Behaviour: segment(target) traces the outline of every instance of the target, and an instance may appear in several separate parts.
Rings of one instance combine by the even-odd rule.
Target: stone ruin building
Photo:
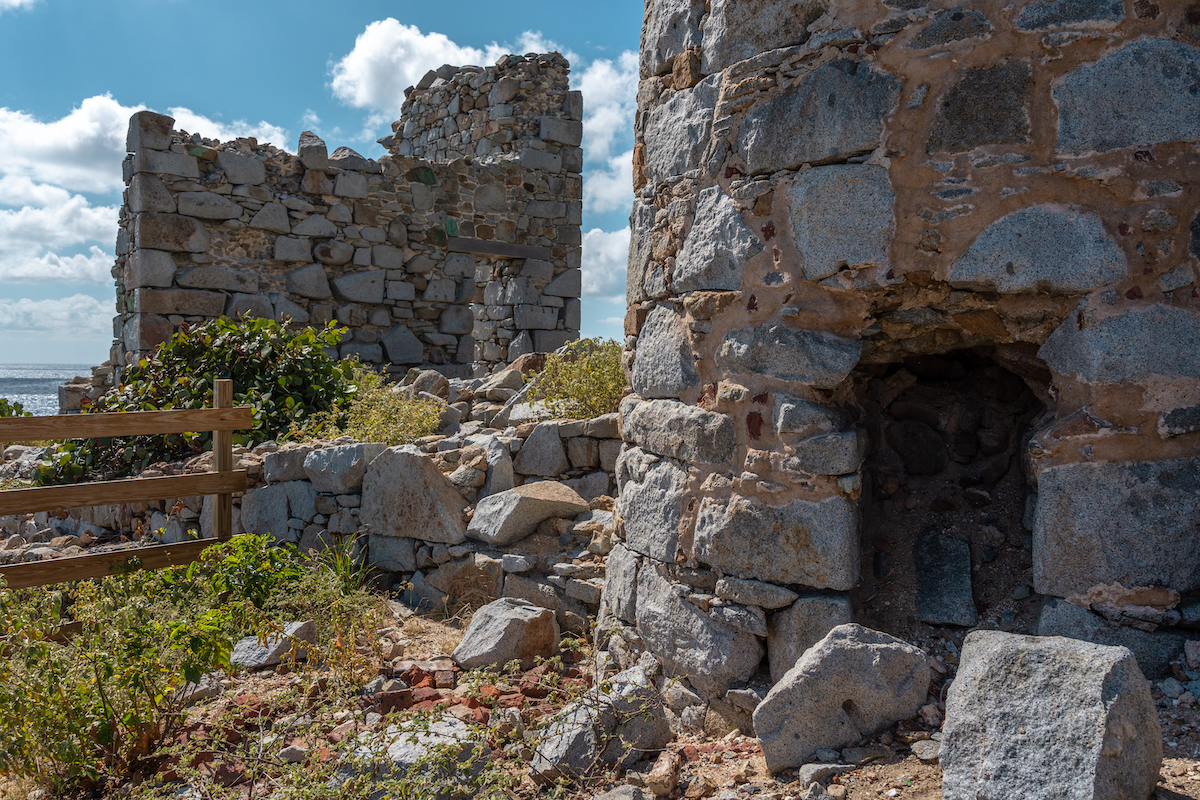
[[[478,376],[527,352],[552,350],[577,337],[580,329],[582,172],[582,96],[568,89],[568,63],[560,54],[504,56],[495,67],[440,67],[409,90],[392,134],[379,140],[391,153],[375,162],[343,146],[329,153],[323,141],[308,131],[301,135],[296,155],[250,138],[221,143],[173,129],[174,119],[148,111],[131,119],[116,261],[117,305],[111,363],[119,371],[185,326],[223,315],[289,319],[297,325],[322,325],[334,320],[350,330],[338,353],[401,375],[414,366],[432,367],[451,377]]]
[[[605,598],[614,653],[644,645],[714,707],[745,715],[736,695],[765,660],[774,681],[833,626],[852,620],[906,637],[940,626],[997,626],[1130,646],[1148,677],[1161,677],[1185,639],[1177,628],[1200,626],[1200,397],[1200,217],[1200,6],[1148,0],[1020,0],[1016,3],[816,0],[648,0],[642,33],[625,333],[633,394],[622,403],[623,452],[616,468],[624,541],[609,557]]]

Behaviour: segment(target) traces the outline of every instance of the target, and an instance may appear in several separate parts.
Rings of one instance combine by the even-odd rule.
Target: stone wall
[[[131,118],[124,171],[127,186],[117,246],[117,308],[112,361],[118,368],[142,356],[183,326],[221,315],[288,318],[296,325],[321,325],[334,320],[351,330],[338,352],[401,374],[414,365],[430,366],[450,375],[481,374],[526,352],[551,350],[578,336],[580,320],[581,163],[570,155],[581,135],[581,98],[567,89],[567,65],[560,55],[543,56],[504,56],[500,66],[477,72],[505,87],[512,115],[503,118],[503,131],[520,133],[523,151],[501,146],[483,148],[479,157],[452,149],[419,146],[423,158],[401,153],[405,139],[377,163],[343,147],[329,153],[324,142],[309,132],[300,137],[297,156],[249,138],[222,143],[174,129],[172,118],[144,111]],[[445,92],[447,81],[435,79],[416,108],[410,100],[397,128],[442,116],[462,100]],[[496,136],[492,120],[481,123],[489,135]]]
[[[622,406],[624,449],[617,467],[624,541],[610,558],[606,624],[627,640],[636,640],[712,701],[753,677],[768,653],[772,674],[833,626],[863,612],[863,578],[887,574],[860,539],[864,513],[878,514],[897,485],[921,486],[899,420],[920,425],[937,459],[965,464],[988,435],[988,409],[976,411],[964,462],[950,408],[934,391],[905,417],[894,403],[939,356],[947,379],[987,377],[987,401],[1001,403],[1005,377],[1020,376],[1021,414],[1044,403],[1032,433],[1000,446],[1028,480],[1034,592],[1063,599],[1103,583],[1200,590],[1200,550],[1195,498],[1200,487],[1200,294],[1196,288],[1200,119],[1200,28],[1184,5],[1114,0],[937,3],[909,0],[807,2],[648,0],[642,37],[626,316],[627,364],[634,393]],[[1003,498],[976,472],[962,523],[979,526]],[[902,509],[926,509],[935,530],[947,525],[916,493]],[[968,606],[974,556],[964,547]]]

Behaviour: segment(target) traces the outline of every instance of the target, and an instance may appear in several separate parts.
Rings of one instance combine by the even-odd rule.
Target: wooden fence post
[[[232,535],[232,494],[224,493],[215,496],[213,519],[213,532],[216,539],[223,542],[229,540]],[[213,431],[213,468],[217,473],[233,471],[232,437],[232,431],[228,430]],[[214,409],[233,408],[233,385],[230,379],[214,379]]]

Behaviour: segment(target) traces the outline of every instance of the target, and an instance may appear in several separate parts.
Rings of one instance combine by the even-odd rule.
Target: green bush
[[[422,437],[432,435],[440,429],[440,417],[443,407],[442,403],[421,399],[410,399],[391,390],[380,375],[365,366],[353,364],[351,381],[358,390],[338,414],[327,414],[307,429],[308,438],[316,437],[329,438],[346,435],[358,441],[383,442],[390,446],[410,443]],[[306,438],[298,431],[293,431],[293,438]]]
[[[26,412],[20,402],[12,401],[0,396],[0,417],[26,417],[33,416],[31,412]]]
[[[248,446],[284,437],[289,430],[302,430],[316,419],[337,419],[355,392],[350,364],[332,359],[325,350],[337,344],[345,330],[329,326],[321,331],[309,328],[294,333],[272,320],[218,318],[177,334],[157,348],[153,355],[126,369],[119,388],[102,396],[85,410],[96,412],[210,408],[213,401],[213,378],[232,378],[234,404],[254,407],[254,428],[233,434],[234,444]],[[111,478],[139,471],[154,462],[182,458],[204,451],[210,445],[211,431],[184,434],[86,440],[65,444],[38,476],[39,484],[74,483],[95,472]]]
[[[551,353],[547,358],[545,368],[534,379],[534,398],[544,400],[560,416],[588,419],[617,411],[626,383],[621,364],[621,344],[611,339],[582,339],[568,344],[565,354]]]

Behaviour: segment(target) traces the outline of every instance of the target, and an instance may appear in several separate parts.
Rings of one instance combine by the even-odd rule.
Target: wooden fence
[[[63,511],[68,509],[205,495],[214,495],[212,527],[215,540],[226,541],[232,536],[232,493],[245,491],[248,483],[246,471],[233,469],[232,432],[253,426],[253,408],[232,406],[232,380],[214,380],[214,408],[208,409],[84,414],[37,417],[0,418],[0,442],[25,442],[52,439],[98,438],[213,431],[213,472],[189,475],[107,481],[70,485],[0,491],[0,515]],[[10,588],[24,588],[101,577],[132,565],[153,569],[193,562],[213,540],[203,540],[176,544],[133,548],[120,551],[0,566],[0,574]]]

